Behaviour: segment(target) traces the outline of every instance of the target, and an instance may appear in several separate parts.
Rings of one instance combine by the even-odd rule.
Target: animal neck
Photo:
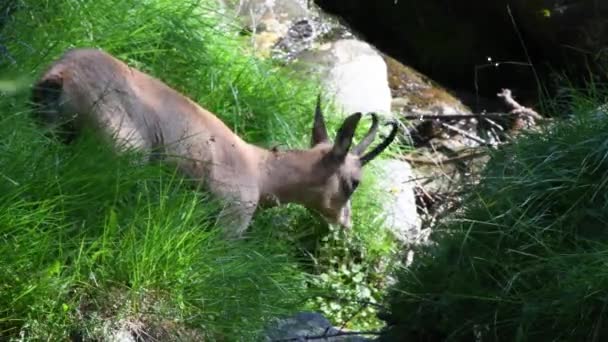
[[[314,157],[311,151],[303,150],[288,150],[284,151],[268,150],[264,150],[264,156],[260,168],[260,176],[261,182],[260,186],[261,203],[265,206],[274,206],[279,204],[294,203],[305,205],[309,203],[312,199],[310,197],[313,192],[315,187],[321,186],[323,176],[319,173],[324,171],[320,167],[318,159]]]

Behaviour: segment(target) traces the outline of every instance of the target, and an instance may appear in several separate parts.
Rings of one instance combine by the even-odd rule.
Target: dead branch
[[[506,104],[514,109],[510,112],[517,115],[524,115],[536,120],[544,120],[543,116],[542,116],[532,109],[521,105],[513,99],[512,95],[511,90],[507,89],[503,89],[497,96],[503,98]]]
[[[479,136],[474,135],[454,126],[445,123],[441,123],[441,126],[449,130],[451,130],[461,135],[479,143],[482,145],[487,146],[495,146],[495,144],[488,142],[483,139],[478,137]]]
[[[492,118],[500,118],[514,116],[519,116],[523,115],[535,120],[543,120],[544,117],[532,109],[521,105],[513,98],[511,90],[507,89],[502,89],[502,91],[496,95],[502,98],[508,106],[513,109],[509,112],[475,113],[467,114],[463,113],[457,114],[425,114],[415,115],[413,114],[400,116],[404,119],[409,120],[447,120],[470,119],[484,119],[488,121]]]

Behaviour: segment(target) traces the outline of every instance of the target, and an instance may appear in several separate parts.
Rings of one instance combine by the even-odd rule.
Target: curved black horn
[[[398,125],[396,121],[391,121],[385,125],[392,125],[393,127],[390,133],[386,139],[372,150],[360,158],[361,164],[365,165],[376,157],[385,149],[390,145],[395,138],[397,134],[398,129]]]
[[[312,131],[311,142],[311,146],[314,146],[319,143],[323,142],[327,142],[329,139],[327,131],[323,114],[321,108],[321,94],[319,93],[317,97],[317,100],[314,117],[314,122]]]
[[[364,138],[352,149],[352,153],[359,156],[369,147],[375,138],[378,128],[378,119],[376,113],[369,113],[372,117],[372,124],[368,132]]]

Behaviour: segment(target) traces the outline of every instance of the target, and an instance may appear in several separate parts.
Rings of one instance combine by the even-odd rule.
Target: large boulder
[[[389,88],[386,64],[381,55],[370,45],[358,39],[341,39],[336,41],[326,43],[315,48],[301,52],[297,57],[299,69],[315,72],[319,75],[328,94],[343,113],[348,114],[356,112],[375,112],[381,115],[391,116],[391,93]]]
[[[408,162],[394,159],[375,160],[375,167],[377,171],[378,179],[378,185],[387,195],[382,206],[384,210],[382,214],[384,219],[384,225],[393,232],[394,236],[404,244],[418,243],[421,235],[421,222],[417,212],[417,206],[414,194],[415,181],[413,171]]]
[[[351,31],[332,17],[322,12],[311,2],[304,0],[219,0],[221,4],[235,13],[246,30],[252,33],[253,49],[258,55],[280,59],[287,67],[302,71],[303,76],[320,78],[327,96],[331,98],[341,114],[346,115],[356,112],[376,112],[380,114],[389,115],[391,111],[391,94],[389,89],[386,63],[376,49],[369,44],[354,37]]]

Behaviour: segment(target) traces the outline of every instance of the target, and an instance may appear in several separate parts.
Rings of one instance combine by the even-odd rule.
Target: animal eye
[[[352,182],[352,190],[354,191],[359,185],[360,181],[356,179],[355,178]]]

